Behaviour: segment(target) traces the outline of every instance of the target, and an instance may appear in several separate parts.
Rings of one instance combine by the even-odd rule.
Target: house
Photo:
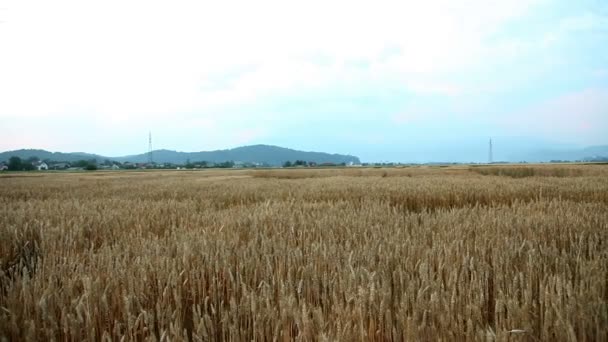
[[[4,171],[8,170],[8,166],[5,164],[0,164],[0,171]]]
[[[55,163],[51,165],[51,168],[54,170],[62,170],[70,168],[71,165],[67,163]]]
[[[113,170],[119,170],[120,168],[118,165],[114,164],[111,166],[112,171]]]
[[[48,170],[49,169],[48,165],[44,162],[37,162],[39,163],[35,163],[35,165],[34,165],[38,171],[44,170]]]

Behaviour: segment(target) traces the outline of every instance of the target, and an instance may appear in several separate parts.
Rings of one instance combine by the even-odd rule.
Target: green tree
[[[283,167],[291,167],[292,165],[291,161],[286,161],[283,165]]]
[[[219,168],[230,168],[234,167],[234,162],[232,161],[225,161],[227,162],[223,162],[215,165]]]
[[[89,166],[89,162],[85,160],[79,160],[72,163],[73,168],[74,167],[76,167],[85,168],[88,164]]]
[[[77,167],[82,168],[88,170],[96,170],[98,169],[97,162],[95,159],[90,159],[92,160],[79,160],[73,163],[72,164],[73,167]]]
[[[189,160],[191,159],[187,159],[185,166],[186,169],[192,169],[194,168],[194,164]]]
[[[96,170],[98,169],[96,164],[94,163],[89,163],[85,166],[85,170],[92,171]]]
[[[20,158],[16,156],[14,156],[9,159],[8,169],[12,171],[30,171],[35,169],[31,162],[24,161]]]
[[[22,159],[16,156],[13,156],[9,158],[8,169],[11,171],[21,171],[23,167],[22,166]]]

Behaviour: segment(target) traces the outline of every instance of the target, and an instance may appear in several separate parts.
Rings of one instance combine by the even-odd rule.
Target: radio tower
[[[493,147],[492,140],[490,137],[489,144],[489,148],[488,163],[491,164],[493,163]]]
[[[153,164],[152,147],[152,136],[150,131],[149,134],[149,140],[148,157],[148,162],[149,164]]]

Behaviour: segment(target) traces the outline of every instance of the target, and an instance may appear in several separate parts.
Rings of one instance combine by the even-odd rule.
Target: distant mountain
[[[548,162],[553,160],[574,161],[588,161],[608,158],[608,145],[604,145],[600,146],[592,146],[581,149],[548,149],[535,151],[533,152],[511,157],[512,161],[524,160],[530,162]]]
[[[608,157],[608,145],[604,145],[602,146],[594,146],[586,148],[583,151],[586,156],[588,156],[584,158],[595,157],[604,157],[604,158]]]
[[[354,156],[316,152],[307,152],[274,146],[264,145],[253,145],[224,150],[204,152],[180,152],[168,150],[157,150],[152,152],[154,163],[169,163],[182,164],[190,160],[191,162],[204,161],[216,163],[230,161],[249,163],[262,163],[270,165],[281,165],[285,162],[300,160],[321,163],[360,163],[359,158]],[[63,161],[68,162],[85,159],[94,159],[101,161],[107,159],[122,162],[144,163],[148,161],[148,153],[121,157],[107,157],[93,154],[81,153],[68,153],[50,152],[43,150],[19,150],[0,153],[0,161],[7,161],[12,155],[25,159],[35,156],[42,160]]]
[[[354,156],[316,152],[307,152],[274,146],[264,145],[253,145],[224,150],[204,152],[179,152],[167,150],[157,150],[152,152],[154,161],[162,163],[174,163],[178,164],[185,163],[189,160],[192,162],[199,161],[204,161],[217,163],[228,161],[236,161],[248,163],[264,163],[270,165],[281,165],[285,162],[298,160],[311,161],[318,163],[360,163],[359,158]],[[117,158],[113,159],[118,161],[145,162],[149,159],[147,154],[136,155]]]
[[[35,149],[20,149],[22,150],[9,151],[0,153],[0,162],[4,161],[8,161],[12,156],[17,156],[23,159],[27,159],[32,157],[36,157],[41,160],[46,160],[66,162],[72,162],[80,160],[89,160],[93,159],[100,160],[104,160],[104,157],[98,155],[81,152],[64,153],[60,152],[50,152],[45,150]]]

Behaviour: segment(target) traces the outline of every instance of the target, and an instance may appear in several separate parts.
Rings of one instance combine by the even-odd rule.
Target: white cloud
[[[59,0],[53,1],[8,0],[0,18],[0,119],[11,123],[6,130],[24,126],[17,121],[46,123],[60,120],[68,128],[84,116],[104,132],[127,131],[135,127],[182,130],[200,127],[212,132],[214,140],[224,143],[229,140],[222,131],[246,122],[262,123],[254,127],[238,127],[230,138],[243,143],[271,135],[273,120],[288,119],[286,113],[250,111],[258,102],[309,92],[321,93],[369,84],[389,84],[417,94],[456,97],[489,91],[497,79],[463,82],[463,75],[500,68],[538,48],[536,42],[509,36],[495,36],[506,26],[549,0],[437,0],[319,1],[293,2],[274,0],[246,1],[127,1],[109,0],[101,2]],[[405,115],[394,119],[408,122],[433,111],[424,103],[415,108],[404,108]],[[570,28],[588,28],[593,17],[562,24]],[[542,35],[546,47],[560,37]]]
[[[429,1],[310,1],[299,3],[280,1],[167,2],[153,1],[113,1],[95,2],[73,1],[8,1],[5,22],[0,28],[0,43],[4,51],[0,56],[0,93],[3,97],[0,106],[0,115],[6,117],[64,115],[73,112],[119,117],[127,115],[142,117],[178,112],[238,101],[249,101],[259,96],[297,87],[313,87],[350,77],[358,77],[348,65],[351,60],[369,61],[368,76],[421,73],[434,74],[452,71],[479,62],[483,36],[506,21],[520,14],[536,1],[493,1],[467,0],[456,6],[451,0]],[[244,74],[218,93],[205,88],[207,78],[242,65],[258,66],[255,71]],[[302,58],[312,53],[328,55],[334,63],[329,67],[316,64]],[[412,88],[423,91],[454,92],[455,86],[433,86],[417,82]],[[395,46],[399,52],[386,57],[386,48]]]

